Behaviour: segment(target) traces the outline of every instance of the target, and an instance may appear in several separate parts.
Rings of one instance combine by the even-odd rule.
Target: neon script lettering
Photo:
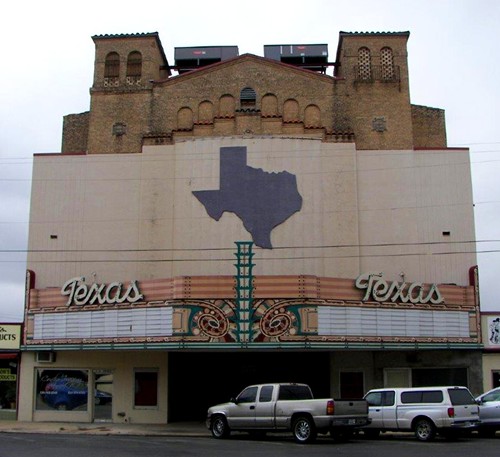
[[[400,302],[405,303],[409,302],[414,304],[419,303],[424,304],[428,303],[439,304],[445,302],[436,284],[432,284],[428,290],[425,289],[423,284],[418,282],[412,283],[408,283],[404,282],[400,283],[395,281],[390,284],[382,278],[382,274],[363,274],[356,279],[355,286],[359,289],[367,289],[362,301],[368,301],[371,299],[378,302]]]
[[[76,277],[67,281],[61,289],[61,294],[68,297],[67,306],[73,305],[100,304],[119,304],[124,302],[133,303],[143,299],[143,295],[140,291],[137,281],[132,281],[129,286],[125,289],[122,283],[114,282],[108,285],[104,284],[96,284],[88,285],[84,283],[85,277]]]

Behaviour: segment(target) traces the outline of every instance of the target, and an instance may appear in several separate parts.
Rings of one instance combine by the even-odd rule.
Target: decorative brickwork
[[[447,142],[445,124],[445,113],[443,109],[432,108],[424,106],[412,105],[412,118],[414,141],[414,147],[446,147]]]
[[[281,63],[277,61],[247,54],[171,77],[168,64],[157,33],[93,36],[96,47],[94,82],[91,92],[91,110],[86,124],[67,117],[64,129],[63,152],[114,153],[140,153],[144,145],[152,144],[152,138],[171,139],[218,136],[279,135],[320,138],[324,141],[355,142],[357,149],[412,149],[416,147],[446,147],[444,118],[437,110],[412,107],[410,103],[406,44],[409,33],[341,33],[337,53],[336,71],[334,77]],[[126,134],[116,136],[112,127],[119,123],[127,126]],[[372,127],[374,118],[384,118],[388,128],[382,129]]]
[[[62,153],[75,152],[85,152],[87,149],[87,144],[89,129],[89,112],[85,112],[83,113],[64,116],[63,124]]]

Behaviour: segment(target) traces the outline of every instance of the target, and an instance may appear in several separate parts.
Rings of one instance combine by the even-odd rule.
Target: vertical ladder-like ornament
[[[237,331],[237,341],[244,343],[251,341],[252,334],[251,323],[252,304],[253,290],[253,254],[252,250],[253,246],[253,242],[234,242],[237,246],[236,259],[237,261],[235,265],[237,273],[235,277],[236,281],[236,297],[237,313],[236,317]]]

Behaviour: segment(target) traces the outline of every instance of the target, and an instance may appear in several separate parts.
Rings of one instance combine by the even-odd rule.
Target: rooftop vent
[[[289,44],[285,45],[264,45],[264,56],[270,59],[277,60],[281,62],[319,72],[325,73],[328,66],[328,44],[316,44],[300,45]]]
[[[220,46],[216,47],[176,47],[174,55],[175,61],[175,69],[181,74],[212,64],[235,57],[239,55],[237,46]]]

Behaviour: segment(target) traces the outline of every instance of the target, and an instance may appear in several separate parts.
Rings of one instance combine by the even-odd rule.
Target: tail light
[[[326,411],[327,415],[334,415],[334,401],[332,400],[328,400],[327,405],[327,409]]]
[[[455,411],[453,407],[449,407],[451,408],[448,408],[447,413],[448,411],[448,417],[453,418],[455,415]]]

